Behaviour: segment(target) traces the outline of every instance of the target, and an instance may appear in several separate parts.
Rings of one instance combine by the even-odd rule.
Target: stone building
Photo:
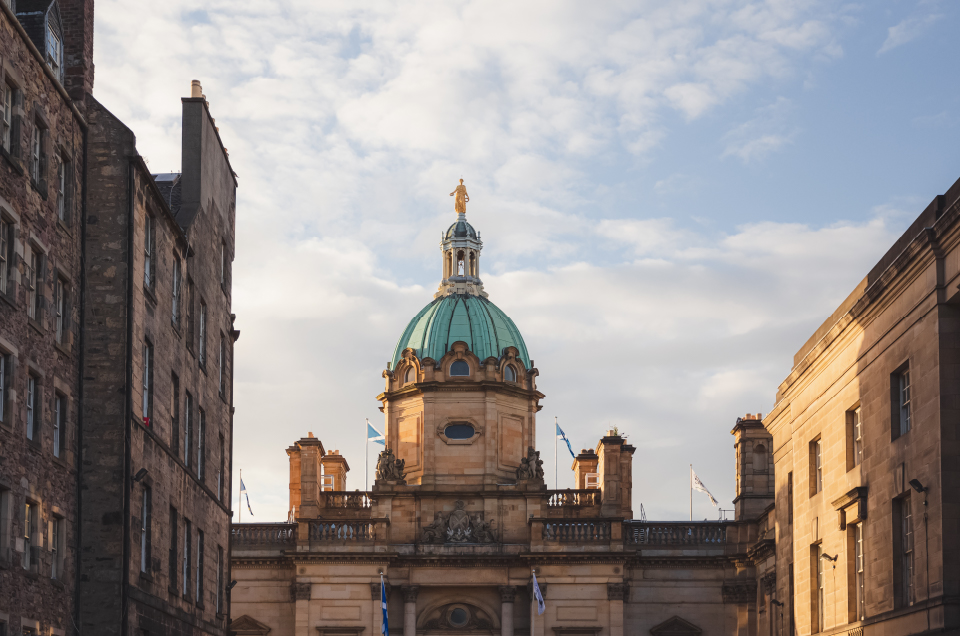
[[[772,437],[776,480],[776,596],[783,604],[783,634],[960,634],[960,444],[960,357],[960,181],[932,202],[794,357],[794,368],[778,388],[775,408],[763,421]]]
[[[17,3],[0,1],[0,634],[64,634],[71,631],[75,610],[78,433],[80,383],[78,322],[81,287],[82,193],[84,119],[64,88],[64,44],[75,45],[76,31],[67,30],[54,0],[22,0]]]
[[[376,482],[370,492],[348,490],[346,459],[311,434],[289,446],[291,523],[233,525],[231,633],[282,636],[380,634],[382,577],[386,585],[392,634],[609,635],[758,634],[758,563],[768,580],[771,567],[769,437],[756,417],[744,418],[733,431],[742,457],[740,518],[727,522],[644,522],[632,518],[632,462],[636,449],[611,430],[592,449],[583,449],[573,463],[578,489],[547,490],[534,442],[537,413],[545,396],[537,388],[539,372],[515,323],[486,297],[480,275],[481,240],[458,201],[458,215],[441,242],[442,281],[433,300],[407,324],[384,374],[384,391],[378,396],[385,419],[386,449],[378,461]],[[534,570],[545,599],[545,614],[536,614],[530,588]]]
[[[86,233],[86,297],[84,321],[83,464],[81,500],[80,627],[87,634],[224,634],[229,563],[232,426],[232,345],[239,334],[233,327],[230,266],[234,248],[236,179],[199,84],[195,80],[190,98],[183,98],[182,173],[152,175],[137,151],[134,134],[90,95],[84,100],[88,123],[88,209]]]

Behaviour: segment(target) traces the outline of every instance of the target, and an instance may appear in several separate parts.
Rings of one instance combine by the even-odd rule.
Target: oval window
[[[470,369],[469,364],[462,360],[458,360],[453,362],[450,368],[450,376],[470,376]]]
[[[406,371],[404,382],[407,383],[414,382],[416,378],[415,367],[411,367]]]
[[[464,423],[452,423],[444,428],[444,434],[448,439],[455,440],[462,440],[471,439],[475,434],[475,429],[470,424]]]
[[[515,368],[511,365],[506,365],[504,372],[504,377],[505,381],[516,382],[517,376]]]
[[[456,627],[461,627],[467,624],[469,616],[466,610],[458,607],[451,612],[449,616],[449,622]]]

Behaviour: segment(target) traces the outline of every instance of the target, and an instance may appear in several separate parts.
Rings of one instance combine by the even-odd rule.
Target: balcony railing
[[[309,535],[311,542],[363,541],[371,541],[376,539],[376,523],[368,521],[328,521],[318,520],[310,522]]]
[[[547,504],[548,508],[580,507],[587,506],[600,505],[601,491],[597,489],[579,490],[567,489],[565,490],[547,490],[546,495],[548,499]]]
[[[319,504],[321,508],[348,509],[365,510],[371,508],[371,501],[370,492],[358,491],[324,491],[320,493],[320,499]]]
[[[232,537],[232,542],[235,547],[242,546],[262,546],[295,545],[297,538],[297,525],[285,523],[258,523],[254,524],[233,524],[231,529]]]
[[[627,546],[633,545],[642,546],[665,546],[724,545],[727,541],[727,528],[725,524],[718,522],[631,522],[624,522],[624,541]]]
[[[610,542],[610,521],[590,520],[579,521],[573,520],[548,520],[543,523],[542,539],[550,541],[571,542],[583,543],[588,542]]]

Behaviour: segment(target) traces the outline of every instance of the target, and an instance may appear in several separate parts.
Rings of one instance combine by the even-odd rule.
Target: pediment
[[[266,636],[271,630],[271,628],[248,615],[243,615],[230,622],[228,633],[232,636]]]
[[[693,624],[677,616],[674,616],[666,621],[650,629],[650,633],[655,636],[697,636],[702,634],[702,630]]]

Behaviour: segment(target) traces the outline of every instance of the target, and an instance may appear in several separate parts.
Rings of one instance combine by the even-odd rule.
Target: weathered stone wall
[[[84,498],[84,518],[90,532],[89,566],[103,584],[82,587],[86,626],[98,633],[119,633],[117,618],[100,610],[104,603],[126,603],[129,628],[167,634],[224,633],[229,574],[229,505],[232,434],[232,377],[233,329],[229,300],[230,277],[221,277],[221,244],[233,247],[233,197],[197,212],[184,233],[136,151],[132,132],[89,97],[91,168],[88,261],[90,287],[103,296],[103,304],[91,302],[88,322],[89,368],[104,367],[88,385],[90,456],[99,458],[86,469],[85,483],[104,485]],[[173,313],[174,263],[179,259],[182,311]],[[151,274],[146,276],[145,247],[148,218],[153,228]],[[146,548],[141,544],[145,492],[149,492],[150,508]],[[200,146],[204,164],[224,157],[219,145],[213,150]],[[203,533],[202,589],[197,586],[199,532]],[[189,544],[188,581],[184,580],[183,564],[187,540]],[[148,369],[147,413],[144,409],[144,365]],[[106,537],[104,528],[107,518],[120,520]],[[205,344],[201,347],[201,304],[205,318]],[[147,472],[138,482],[131,477],[143,469]],[[152,359],[145,358],[145,345],[151,348]],[[221,369],[221,337],[225,355]],[[123,578],[129,582],[124,597]]]
[[[78,344],[76,335],[80,290],[80,223],[84,123],[17,28],[18,24],[5,3],[0,3],[0,82],[16,88],[12,137],[9,149],[0,149],[0,215],[9,228],[6,291],[0,294],[0,354],[5,355],[3,416],[0,425],[0,622],[7,623],[8,633],[20,633],[21,625],[61,634],[71,629],[76,568],[76,529],[77,429],[79,386]],[[31,253],[43,257],[36,289],[41,297],[37,319],[28,318],[28,269]],[[34,567],[23,569],[25,506],[28,501],[38,510],[32,534]],[[35,127],[43,128],[42,143],[46,159],[38,179],[31,178],[28,152]],[[27,382],[31,374],[38,385],[34,440],[27,439]],[[55,291],[58,278],[66,291],[63,340],[57,343]],[[61,395],[63,407],[61,452],[57,458],[54,451],[55,395]],[[64,221],[58,219],[58,170],[62,162],[65,168],[66,197]],[[53,546],[54,524],[58,524],[59,545]],[[52,580],[56,547],[57,578]]]

